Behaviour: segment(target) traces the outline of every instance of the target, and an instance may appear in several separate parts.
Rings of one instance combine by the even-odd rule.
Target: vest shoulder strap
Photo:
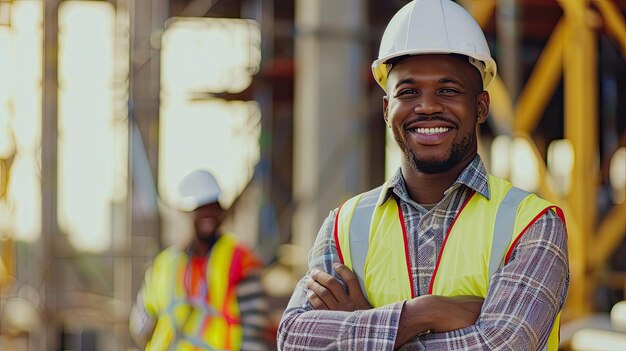
[[[492,245],[489,264],[489,277],[491,277],[502,264],[506,253],[511,243],[515,228],[515,222],[517,210],[521,202],[531,193],[516,187],[511,187],[500,204],[496,215]]]
[[[371,222],[375,208],[377,204],[383,185],[363,194],[356,205],[349,228],[349,245],[352,268],[353,272],[357,275],[360,287],[366,298],[368,298],[364,280],[364,270],[369,248],[369,242]]]

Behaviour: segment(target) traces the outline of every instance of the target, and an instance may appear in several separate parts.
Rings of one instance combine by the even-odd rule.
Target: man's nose
[[[441,103],[438,97],[434,94],[423,94],[416,100],[416,104],[414,107],[414,112],[417,114],[425,114],[427,115],[444,112],[444,107]]]

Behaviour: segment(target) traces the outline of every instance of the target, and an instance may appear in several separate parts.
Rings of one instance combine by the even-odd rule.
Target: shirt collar
[[[472,161],[461,173],[453,185],[443,193],[446,195],[455,190],[462,185],[466,186],[490,200],[490,193],[488,181],[488,174],[484,165],[479,155],[477,155]],[[412,201],[409,196],[405,181],[402,175],[400,166],[398,169],[389,181],[385,190],[386,192],[379,203],[379,205],[384,204],[391,195],[393,193],[402,200],[408,202]]]

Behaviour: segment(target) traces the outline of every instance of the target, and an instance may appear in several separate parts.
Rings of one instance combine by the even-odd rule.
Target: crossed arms
[[[426,333],[439,333],[463,328],[473,325],[478,318],[484,299],[472,296],[460,296],[450,297],[431,295],[425,295],[407,301],[402,308],[397,334],[394,347],[402,346],[411,338]],[[312,306],[317,310],[324,310],[352,312],[358,310],[373,309],[362,293],[356,276],[347,266],[337,263],[332,266],[345,283],[345,289],[333,275],[314,269],[311,273],[311,278],[306,285],[309,290],[307,297]]]
[[[364,349],[391,350],[395,348],[417,350],[459,349],[478,350],[499,348],[520,350],[525,349],[537,349],[546,343],[555,317],[562,306],[569,282],[565,228],[559,218],[550,211],[529,228],[515,248],[511,259],[493,278],[489,292],[484,301],[474,297],[447,297],[427,295],[377,308],[370,309],[346,267],[332,265],[339,262],[332,235],[333,213],[325,221],[309,258],[309,274],[299,282],[279,327],[279,350],[357,350]],[[422,334],[430,329],[430,334]]]

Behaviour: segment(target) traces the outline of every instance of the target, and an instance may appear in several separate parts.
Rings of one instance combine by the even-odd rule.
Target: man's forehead
[[[436,69],[446,70],[440,74],[452,77],[462,80],[476,79],[478,84],[482,87],[482,78],[476,67],[474,67],[464,55],[446,54],[428,54],[424,55],[403,56],[395,60],[390,60],[391,67],[388,74],[387,82],[389,87],[399,79],[403,79],[408,75],[422,74],[427,75],[435,74]]]

